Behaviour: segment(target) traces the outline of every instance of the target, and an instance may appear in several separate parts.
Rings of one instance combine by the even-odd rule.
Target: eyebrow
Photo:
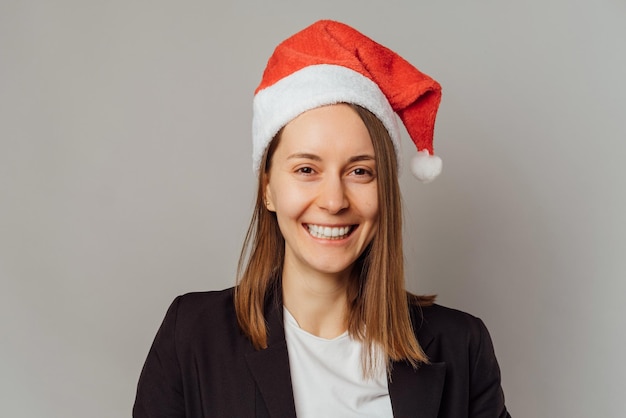
[[[316,161],[321,161],[320,157],[314,154],[306,153],[295,153],[288,156],[287,159],[310,159]]]
[[[320,161],[323,159],[317,155],[309,153],[295,153],[288,156],[287,159],[308,159],[316,161]],[[375,156],[367,154],[362,154],[364,155],[359,155],[349,158],[348,162],[353,163],[351,162],[366,161],[375,161]]]
[[[349,160],[349,162],[368,161],[375,161],[375,157],[372,155],[366,154],[364,155],[360,155],[352,157]]]

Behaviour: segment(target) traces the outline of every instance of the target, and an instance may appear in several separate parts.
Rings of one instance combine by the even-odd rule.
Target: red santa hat
[[[343,23],[322,19],[280,43],[269,60],[253,101],[253,169],[258,171],[264,151],[280,129],[300,114],[315,108],[336,103],[350,103],[362,106],[377,116],[388,130],[397,154],[400,150],[400,130],[397,122],[396,113],[400,118],[419,152],[412,160],[412,171],[417,178],[425,182],[431,181],[441,173],[442,161],[433,153],[433,139],[435,120],[441,97],[441,87],[436,81],[420,71],[397,54]]]

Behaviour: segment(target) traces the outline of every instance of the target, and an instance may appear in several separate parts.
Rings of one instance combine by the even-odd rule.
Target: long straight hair
[[[379,219],[375,235],[355,264],[353,271],[357,273],[348,288],[348,330],[350,335],[364,343],[363,372],[370,376],[378,360],[376,353],[383,353],[388,368],[391,361],[407,361],[415,367],[428,361],[414,334],[409,311],[409,303],[425,306],[433,303],[435,296],[415,296],[406,292],[404,284],[404,264],[402,240],[402,213],[396,154],[388,132],[380,120],[368,110],[356,105],[349,104],[360,117],[367,128],[374,148],[377,170]],[[272,156],[280,141],[280,131],[267,148],[260,166],[256,202],[250,225],[243,245],[238,267],[238,284],[235,289],[235,306],[239,325],[256,349],[267,348],[267,331],[264,313],[265,302],[273,295],[281,294],[280,282],[284,258],[285,242],[278,225],[275,213],[268,211],[265,204],[265,187],[268,183]]]

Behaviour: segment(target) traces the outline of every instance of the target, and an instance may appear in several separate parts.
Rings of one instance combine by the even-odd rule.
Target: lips
[[[354,230],[355,226],[353,225],[334,227],[319,225],[309,224],[305,224],[309,232],[313,237],[322,239],[337,240],[345,238]]]

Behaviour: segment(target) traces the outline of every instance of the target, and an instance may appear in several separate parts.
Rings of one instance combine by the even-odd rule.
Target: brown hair
[[[376,234],[357,262],[354,270],[361,272],[348,288],[348,328],[350,335],[363,341],[368,350],[364,350],[364,371],[367,375],[372,371],[376,360],[373,354],[378,346],[382,350],[389,366],[389,360],[405,360],[415,366],[428,360],[414,335],[409,312],[409,302],[424,306],[434,303],[434,296],[416,296],[407,293],[404,287],[404,266],[402,242],[402,219],[401,196],[398,182],[396,154],[388,132],[380,120],[369,111],[357,105],[350,105],[358,114],[368,129],[374,148],[377,168],[379,219]],[[268,181],[272,156],[280,140],[280,131],[268,146],[260,165],[256,204],[240,257],[238,269],[239,282],[235,290],[235,305],[239,325],[257,349],[267,348],[267,332],[264,314],[264,306],[269,296],[279,294],[285,244],[274,213],[267,210],[265,204],[265,187]]]

